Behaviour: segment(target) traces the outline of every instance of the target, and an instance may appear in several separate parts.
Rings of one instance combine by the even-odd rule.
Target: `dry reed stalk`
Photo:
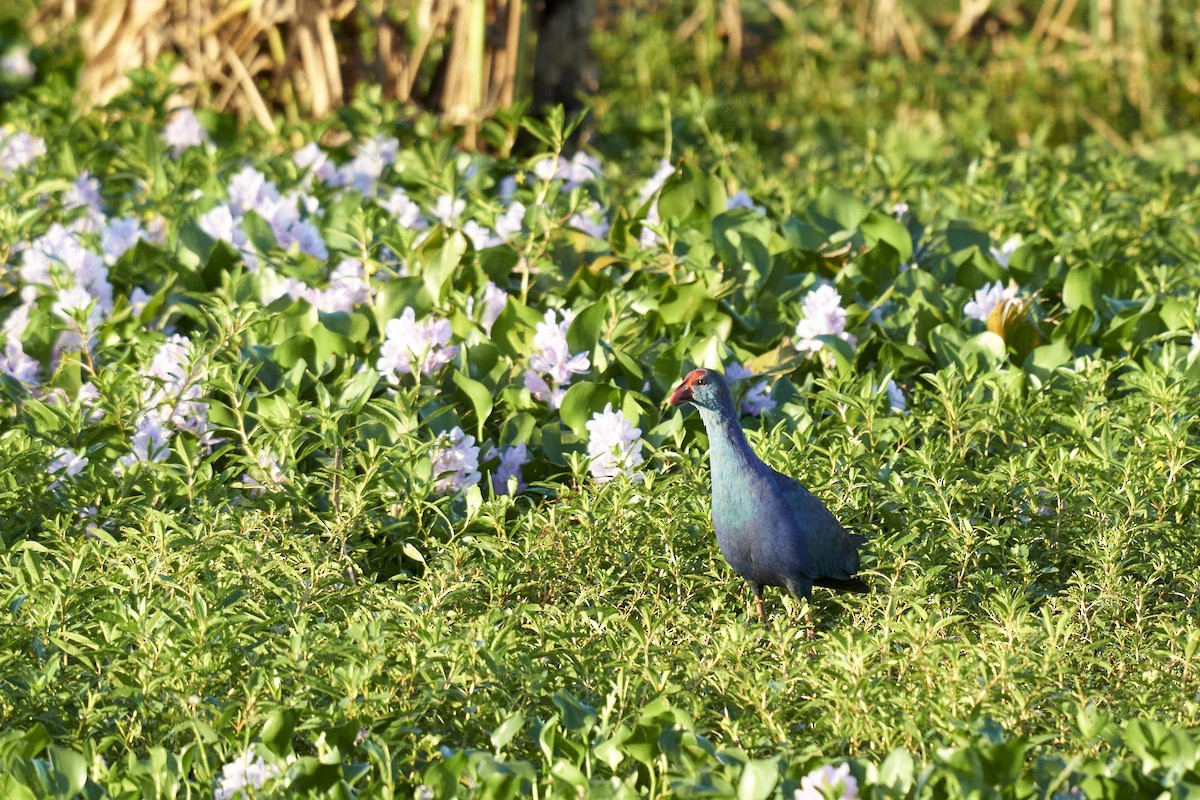
[[[498,106],[512,105],[518,93],[521,48],[527,44],[526,5],[522,0],[372,0],[368,5],[356,0],[45,0],[30,30],[36,42],[65,36],[77,24],[85,61],[79,99],[85,104],[105,103],[129,85],[125,73],[173,53],[179,60],[171,79],[183,88],[185,102],[203,102],[219,110],[233,111],[274,131],[278,114],[320,116],[347,102],[348,87],[365,76],[374,76],[389,97],[435,105],[452,121],[467,126],[470,141],[481,118]],[[419,87],[423,76],[434,72],[433,58],[441,59],[441,80],[434,80],[431,92]]]

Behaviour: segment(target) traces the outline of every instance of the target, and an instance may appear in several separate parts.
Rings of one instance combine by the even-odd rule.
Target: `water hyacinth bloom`
[[[482,329],[489,334],[495,322],[503,311],[507,303],[508,293],[496,284],[489,280],[484,288],[482,302],[482,310],[479,317],[479,322]],[[475,297],[470,297],[467,301],[467,314],[472,315],[475,307]]]
[[[162,344],[144,373],[147,383],[143,398],[143,404],[148,413],[158,417],[164,425],[169,425],[177,430],[189,432],[207,442],[208,432],[207,402],[203,398],[203,387],[201,383],[204,373],[203,358],[191,358],[191,341],[186,337],[177,334],[171,336]]]
[[[448,433],[440,436],[432,456],[435,490],[440,493],[452,493],[478,483],[482,476],[478,469],[480,449],[473,436],[467,435],[458,426]]]
[[[29,57],[29,52],[27,48],[19,47],[10,50],[0,57],[0,73],[17,78],[32,78],[36,72],[35,66]]]
[[[777,404],[769,395],[769,387],[767,378],[763,378],[756,383],[743,394],[740,404],[740,409],[743,414],[756,417],[775,408]],[[754,373],[741,364],[733,361],[726,369],[725,376],[731,383],[754,377]]]
[[[909,204],[902,202],[898,202],[893,205],[892,210],[893,215],[899,220],[906,214],[909,212],[910,208]]]
[[[515,492],[522,492],[527,486],[522,477],[522,467],[529,461],[528,450],[526,444],[520,443],[503,449],[500,454],[500,462],[492,476],[492,485],[495,495],[508,495],[510,478],[516,478]]]
[[[275,456],[267,450],[260,450],[254,459],[257,469],[254,473],[248,472],[241,475],[241,481],[245,488],[252,494],[261,494],[267,489],[278,489],[287,482],[287,477]]]
[[[356,148],[355,155],[352,160],[338,169],[328,181],[333,186],[349,186],[356,189],[365,196],[372,197],[376,194],[378,183],[386,169],[395,163],[399,150],[399,142],[396,138],[380,135],[362,142]]]
[[[634,427],[620,410],[614,412],[610,402],[603,410],[593,415],[585,425],[589,435],[588,446],[589,468],[592,475],[599,483],[607,482],[620,475],[632,476],[634,470],[643,463],[641,436],[641,428]]]
[[[1012,254],[1022,245],[1024,239],[1019,235],[1014,235],[1005,240],[999,248],[993,247],[989,248],[991,254],[996,261],[1002,266],[1008,268]]]
[[[563,188],[568,191],[575,189],[602,174],[601,164],[598,159],[580,150],[574,154],[570,160],[561,158],[545,157],[535,164],[532,171],[537,178],[542,181],[557,179],[563,182]]]
[[[161,140],[171,151],[172,157],[177,158],[187,149],[204,145],[210,141],[207,133],[191,108],[185,107],[176,110],[172,113],[160,136]]]
[[[526,206],[518,201],[512,201],[497,219],[495,225],[496,234],[504,241],[508,241],[523,230]]]
[[[137,420],[131,446],[131,451],[119,459],[119,466],[126,469],[138,463],[164,461],[168,454],[171,431],[165,427],[162,417],[156,411],[142,414]]]
[[[9,338],[0,354],[0,373],[9,376],[26,387],[31,388],[40,385],[40,364],[24,352],[22,344],[19,339]]]
[[[442,195],[437,199],[433,213],[434,218],[445,227],[454,227],[466,207],[466,201],[462,199],[457,199],[449,195]]]
[[[826,800],[831,797],[837,800],[859,800],[857,780],[851,775],[848,763],[837,767],[827,765],[811,771],[801,779],[801,785],[794,795],[794,800]]]
[[[570,309],[562,311],[562,320],[557,322],[554,310],[548,310],[536,329],[534,341],[535,351],[529,360],[530,368],[525,373],[524,384],[536,400],[549,404],[551,408],[558,409],[573,375],[586,373],[590,368],[590,359],[585,352],[570,354],[566,333],[576,313]]]
[[[856,337],[846,331],[847,312],[841,305],[841,299],[836,289],[827,284],[807,293],[802,301],[803,318],[796,326],[795,333],[797,340],[795,346],[798,351],[816,352],[822,348],[824,344],[818,336],[837,336],[855,347],[857,343]]]
[[[147,232],[136,218],[130,217],[123,217],[107,221],[100,227],[101,247],[103,258],[106,264],[113,264],[139,241],[148,238]]]
[[[605,217],[602,208],[592,200],[586,207],[582,206],[567,221],[568,226],[581,231],[596,239],[606,240],[611,229],[611,225]]]
[[[727,200],[727,210],[739,208],[743,208],[751,210],[760,215],[765,215],[766,211],[765,207],[754,203],[753,199],[744,191],[739,191]]]
[[[453,359],[458,354],[458,346],[448,345],[452,335],[450,321],[430,316],[418,322],[412,307],[405,307],[399,318],[390,320],[385,327],[385,339],[376,368],[383,377],[393,384],[399,383],[399,374],[418,374],[431,375]]]
[[[412,230],[424,230],[429,227],[429,222],[423,215],[421,207],[401,188],[396,188],[385,198],[376,200],[377,204],[394,217],[397,225],[402,228]]]
[[[317,143],[311,141],[293,155],[293,161],[299,169],[305,172],[305,186],[310,186],[313,178],[325,183],[336,175],[336,167]]]
[[[62,195],[62,207],[67,210],[84,209],[87,213],[73,224],[74,229],[84,232],[95,232],[107,221],[103,208],[99,181],[85,170],[67,189]]]
[[[214,790],[214,800],[231,800],[238,796],[252,796],[253,790],[259,789],[268,781],[280,775],[283,771],[281,767],[267,764],[261,756],[256,756],[252,750],[248,750],[233,761],[223,766],[221,775]]]
[[[23,131],[19,131],[6,135],[0,129],[0,175],[14,173],[30,164],[47,153],[44,140]]]
[[[972,299],[966,303],[963,309],[963,313],[966,318],[973,319],[986,323],[989,317],[997,305],[1014,301],[1019,289],[1013,282],[1007,288],[999,280],[985,286],[976,291]]]
[[[887,384],[880,388],[885,391],[889,402],[890,410],[894,413],[903,414],[908,413],[907,402],[903,390],[898,386],[894,380],[889,380]]]
[[[65,477],[72,478],[79,474],[88,465],[88,458],[84,455],[66,448],[59,448],[54,455],[54,459],[47,468],[47,473],[54,474],[62,471]]]

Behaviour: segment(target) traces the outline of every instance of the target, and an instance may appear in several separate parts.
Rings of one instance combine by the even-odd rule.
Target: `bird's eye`
[[[700,385],[702,386],[707,384],[707,380],[702,377],[695,380],[695,384]]]

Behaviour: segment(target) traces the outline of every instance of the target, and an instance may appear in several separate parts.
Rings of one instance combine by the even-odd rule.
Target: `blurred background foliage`
[[[918,159],[995,141],[1018,146],[1061,143],[1095,135],[1120,149],[1133,151],[1149,142],[1171,142],[1185,159],[1197,152],[1193,137],[1179,135],[1200,116],[1200,3],[1155,0],[615,0],[51,0],[5,3],[3,36],[29,35],[37,61],[79,70],[80,100],[102,103],[126,87],[125,71],[157,64],[170,72],[191,102],[240,115],[273,130],[279,118],[321,117],[371,87],[383,97],[432,109],[465,131],[465,145],[475,147],[479,122],[514,105],[557,103],[592,106],[592,127],[611,136],[608,146],[618,152],[648,136],[660,147],[664,113],[701,114],[723,137],[786,153],[795,140],[814,138],[836,149],[840,141],[884,144]]]

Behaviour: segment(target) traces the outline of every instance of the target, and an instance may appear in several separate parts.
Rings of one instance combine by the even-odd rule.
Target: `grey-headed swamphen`
[[[858,549],[864,545],[866,537],[847,533],[825,505],[801,484],[764,463],[751,449],[741,426],[731,393],[722,374],[699,368],[689,373],[668,399],[673,406],[690,401],[698,410],[709,437],[712,490],[712,521],[722,555],[753,591],[760,617],[766,620],[762,596],[762,586],[783,586],[798,598],[810,598],[813,585],[844,591],[869,592],[869,586],[855,574],[859,568]]]

